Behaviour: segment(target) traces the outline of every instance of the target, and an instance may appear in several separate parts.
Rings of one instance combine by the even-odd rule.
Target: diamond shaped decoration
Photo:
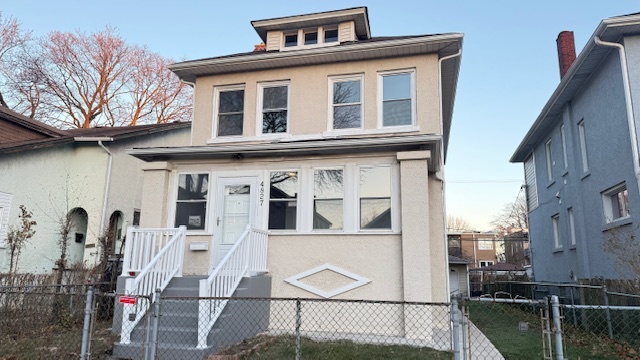
[[[328,263],[317,267],[292,276],[284,280],[288,283],[324,298],[329,298],[368,284],[371,280]],[[339,288],[329,291],[324,291],[308,284],[306,284],[299,280],[321,272],[325,271],[326,269],[354,280],[353,282]]]

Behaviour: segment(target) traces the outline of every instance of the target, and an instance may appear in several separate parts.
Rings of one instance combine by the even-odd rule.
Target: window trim
[[[408,69],[401,69],[397,70],[381,71],[377,73],[377,129],[390,129],[398,127],[417,126],[416,105],[417,101],[416,82],[416,68],[410,68]],[[409,74],[410,76],[411,111],[411,123],[409,124],[389,126],[384,126],[384,122],[383,115],[384,117],[383,104],[383,88],[384,76],[402,75],[403,74]]]
[[[563,248],[561,232],[560,219],[560,214],[556,214],[551,217],[552,219],[552,227],[554,243],[554,250],[562,249]]]
[[[364,98],[364,74],[354,74],[352,75],[344,75],[330,76],[328,79],[328,97],[327,132],[338,132],[355,131],[364,129],[364,111],[365,107]],[[360,127],[334,129],[334,121],[333,112],[335,104],[333,102],[333,85],[338,82],[345,82],[353,81],[357,80],[360,81]],[[357,103],[352,103],[348,104],[340,104],[341,106],[348,105],[354,105]]]
[[[566,171],[568,168],[568,158],[566,140],[566,138],[565,127],[563,123],[560,127],[560,131],[562,147],[563,159],[563,169]]]
[[[311,207],[309,211],[311,233],[321,233],[325,232],[329,233],[333,233],[337,232],[344,233],[348,227],[347,223],[350,219],[345,215],[353,212],[347,212],[347,208],[346,204],[347,200],[347,189],[352,187],[345,184],[352,184],[352,181],[344,181],[347,177],[347,166],[318,166],[316,167],[311,167],[311,171],[310,175],[311,185],[310,183],[311,191],[309,194],[311,198]],[[316,198],[315,179],[315,175],[316,171],[325,171],[327,170],[338,170],[342,171],[343,180],[342,189],[342,220],[343,224],[341,229],[314,229],[313,218]],[[316,200],[333,200],[324,198]]]
[[[290,168],[273,170],[273,169],[266,170],[266,176],[265,183],[268,183],[266,198],[267,207],[266,205],[265,223],[266,221],[265,229],[271,232],[280,233],[297,233],[300,231],[300,227],[302,216],[302,203],[301,198],[303,185],[302,185],[301,168]],[[269,229],[270,205],[272,200],[271,196],[271,173],[275,172],[297,172],[297,184],[296,182],[297,197],[295,198],[296,204],[296,229]],[[285,202],[291,200],[286,200],[278,199],[279,202]]]
[[[397,212],[402,210],[394,208],[394,167],[390,164],[377,164],[375,165],[363,164],[356,166],[356,174],[357,184],[355,189],[356,191],[356,200],[354,204],[356,209],[356,214],[355,218],[356,222],[356,231],[360,232],[373,233],[384,231],[394,231],[396,221],[395,216]],[[384,167],[389,168],[389,191],[390,213],[390,228],[378,228],[366,229],[361,228],[361,199],[362,201],[360,181],[361,171],[364,168],[379,168]]]
[[[628,199],[628,189],[625,181],[606,190],[601,193],[602,199],[603,208],[604,224],[611,224],[631,218]],[[627,191],[626,215],[620,217],[614,218],[613,203],[613,197],[620,193],[626,191]]]
[[[230,85],[214,86],[213,111],[212,130],[211,139],[234,139],[242,138],[244,134],[246,116],[245,118],[246,110],[246,88],[245,84],[233,84],[235,85]],[[242,89],[245,93],[245,98],[243,98],[243,134],[237,135],[222,136],[218,136],[219,121],[218,116],[220,115],[219,108],[220,93],[230,91],[238,91]]]
[[[553,169],[552,148],[552,141],[550,138],[545,144],[545,157],[546,161],[547,179],[549,183],[553,182]]]
[[[478,264],[479,268],[481,268],[491,266],[495,264],[495,262],[491,260],[479,260]],[[485,263],[485,264],[483,267],[482,264]]]
[[[574,212],[572,207],[571,207],[567,209],[567,210],[569,222],[570,242],[571,247],[575,247],[577,243],[576,238],[576,232],[575,225]]]
[[[205,225],[203,229],[187,229],[186,232],[190,235],[207,235],[212,234],[212,228],[209,219],[211,212],[212,195],[211,194],[213,188],[212,173],[209,171],[200,171],[195,169],[192,171],[179,171],[175,172],[175,178],[173,182],[172,209],[171,213],[169,215],[169,223],[176,228],[176,219],[178,199],[180,175],[207,174],[208,176],[208,186],[207,193],[208,197],[205,201]]]
[[[584,119],[583,119],[577,123],[578,131],[579,143],[581,159],[582,167],[582,173],[589,173],[589,168],[588,155],[586,146],[586,129]]]
[[[284,31],[281,32],[281,44],[280,51],[286,51],[306,49],[339,45],[340,43],[340,29],[339,24],[334,24],[332,25],[326,25],[315,27],[308,27],[294,30]],[[317,32],[317,42],[314,44],[305,44],[305,33]],[[336,41],[325,42],[325,31],[337,30],[338,32]],[[296,46],[286,46],[286,36],[290,36],[293,35],[297,35]]]
[[[287,137],[291,136],[290,129],[291,107],[291,80],[278,80],[280,81],[259,82],[257,86],[256,117],[256,137],[263,138],[272,138]],[[263,105],[264,89],[272,87],[281,87],[286,85],[287,89],[287,105],[286,112],[287,110],[286,131],[281,133],[262,133],[263,125]]]

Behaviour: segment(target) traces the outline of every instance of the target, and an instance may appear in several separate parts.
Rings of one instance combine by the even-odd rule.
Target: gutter
[[[625,97],[628,125],[630,134],[633,160],[634,172],[639,191],[640,191],[640,158],[638,146],[638,137],[636,123],[633,111],[633,106],[631,97],[630,84],[625,49],[623,45],[618,43],[602,41],[598,36],[594,36],[594,40],[595,44],[602,46],[617,48],[619,52],[619,54]]]
[[[103,201],[102,212],[99,230],[99,234],[103,235],[102,234],[106,220],[107,202],[110,189],[110,182],[112,170],[113,154],[104,146],[103,141],[107,141],[112,142],[114,139],[111,137],[77,137],[73,139],[78,142],[97,142],[97,145],[101,147],[108,155],[109,158],[107,167]],[[95,257],[95,263],[97,264],[98,257]]]

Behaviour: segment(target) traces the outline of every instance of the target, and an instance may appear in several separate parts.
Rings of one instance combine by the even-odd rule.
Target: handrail
[[[156,302],[155,295],[156,289],[164,290],[170,281],[175,276],[182,276],[182,270],[184,246],[186,230],[186,226],[180,226],[173,234],[171,238],[140,271],[135,278],[127,278],[125,284],[125,295],[141,296],[150,295],[150,303]],[[121,344],[130,344],[130,334],[136,325],[144,315],[147,309],[143,309],[139,304],[123,304],[121,341]],[[152,233],[160,231],[166,231],[167,229],[152,230],[142,229],[141,233],[145,232]],[[134,319],[129,318],[129,314],[136,314]]]
[[[266,272],[267,246],[268,231],[253,229],[248,225],[246,229],[239,237],[234,245],[211,273],[207,279],[200,280],[199,297],[207,299],[199,301],[198,332],[198,341],[197,348],[205,348],[207,344],[207,337],[213,326],[224,309],[228,301],[227,299],[210,299],[214,298],[227,298],[232,296],[244,276],[253,273]]]
[[[158,253],[173,237],[175,233],[179,232],[179,228],[144,228],[144,229],[128,227],[125,242],[125,249],[122,270],[122,275],[133,276],[143,270],[148,264]]]

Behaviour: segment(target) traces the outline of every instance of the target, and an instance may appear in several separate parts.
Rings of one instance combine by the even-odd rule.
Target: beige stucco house
[[[447,241],[445,236],[443,174],[459,68],[463,35],[458,33],[431,35],[384,37],[371,37],[366,7],[254,21],[252,25],[263,43],[250,52],[178,63],[169,67],[183,80],[196,87],[191,147],[135,148],[128,153],[147,162],[144,167],[141,227],[186,228],[182,275],[209,275],[236,242],[246,226],[268,232],[267,268],[272,280],[272,297],[324,297],[403,301],[448,301]]]
[[[227,303],[216,298],[237,296],[439,302],[449,301],[447,242],[445,228],[443,169],[451,124],[463,37],[462,33],[372,38],[366,7],[339,10],[255,21],[251,22],[262,43],[250,52],[171,64],[170,70],[195,88],[194,114],[190,146],[135,148],[128,153],[145,162],[140,228],[128,230],[122,276],[118,279],[120,299],[112,330],[121,336],[113,356],[128,357],[143,344],[144,311],[135,304],[141,297],[163,289],[163,296],[198,296],[198,309],[185,307],[183,317],[197,319],[197,327],[173,329],[170,338],[184,337],[184,346],[204,357],[222,345],[215,336],[233,331],[213,330]],[[436,327],[435,321],[417,321],[410,308],[398,305],[385,321],[384,334],[410,338],[418,333],[417,328]],[[337,321],[327,332],[352,332],[373,331],[371,326],[361,323],[357,329]],[[261,330],[290,331],[287,325],[272,317]],[[262,285],[253,293],[247,281]],[[448,318],[436,326],[449,327]],[[262,314],[268,318],[269,305]]]
[[[18,226],[21,204],[34,214],[32,219],[37,222],[35,235],[26,245],[19,257],[17,271],[21,273],[50,273],[61,253],[59,245],[61,222],[65,222],[68,214],[71,225],[67,250],[67,267],[80,263],[89,268],[94,266],[98,260],[98,237],[111,227],[113,231],[113,250],[117,253],[122,247],[121,241],[127,226],[136,224],[140,214],[143,175],[140,169],[143,162],[128,155],[125,150],[139,146],[172,146],[189,144],[191,123],[156,124],[132,127],[62,130],[51,127],[0,106],[0,273],[9,271],[10,252],[6,244],[7,229],[11,226]]]

